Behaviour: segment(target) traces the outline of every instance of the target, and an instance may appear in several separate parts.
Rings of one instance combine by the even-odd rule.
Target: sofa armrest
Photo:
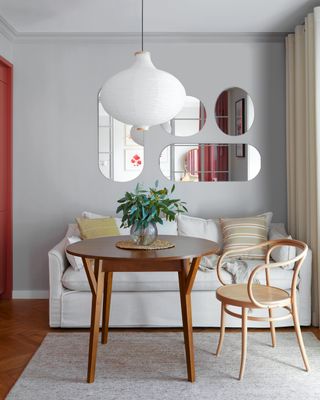
[[[49,278],[50,298],[60,298],[62,293],[62,284],[61,282],[63,274],[65,270],[69,265],[67,259],[65,255],[65,237],[53,248],[49,251],[48,255],[49,261]]]
[[[303,263],[299,272],[300,282],[299,280],[298,288],[300,300],[299,303],[299,313],[300,321],[301,325],[311,325],[311,294],[312,272],[312,252],[310,248],[309,248],[305,259]]]

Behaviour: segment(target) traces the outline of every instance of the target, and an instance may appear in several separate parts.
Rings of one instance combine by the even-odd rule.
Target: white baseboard
[[[12,295],[13,299],[48,299],[49,297],[49,291],[47,290],[13,290],[13,294]]]

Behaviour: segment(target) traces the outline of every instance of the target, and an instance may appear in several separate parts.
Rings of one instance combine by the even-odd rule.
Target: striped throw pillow
[[[223,237],[224,251],[240,249],[244,247],[253,246],[267,241],[267,233],[268,235],[266,216],[257,216],[255,217],[224,219],[220,219],[221,228]],[[232,257],[240,259],[264,259],[266,254],[267,248],[260,248],[244,253],[239,250],[239,256],[235,255]]]
[[[79,217],[76,219],[80,232],[81,239],[86,239],[102,237],[111,236],[119,236],[119,230],[117,226],[114,218],[104,218],[90,219]]]

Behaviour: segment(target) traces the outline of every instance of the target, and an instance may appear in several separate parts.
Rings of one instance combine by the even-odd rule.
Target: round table
[[[130,236],[115,236],[84,240],[68,246],[66,250],[68,253],[82,258],[92,294],[91,325],[90,334],[87,383],[94,383],[97,349],[100,323],[101,307],[103,302],[102,323],[102,336],[101,340],[103,344],[107,343],[108,337],[108,326],[109,322],[113,272],[138,272],[167,271],[178,272],[183,326],[188,376],[188,381],[195,382],[194,354],[192,330],[191,297],[191,291],[202,256],[219,253],[219,247],[217,243],[204,239],[180,236],[161,235],[157,238],[176,244],[173,248],[157,250],[129,250],[116,247],[117,241],[129,240]]]

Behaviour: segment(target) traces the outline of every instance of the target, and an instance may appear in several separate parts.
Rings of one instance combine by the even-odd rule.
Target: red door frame
[[[8,109],[6,117],[8,121],[7,138],[7,151],[8,159],[7,157],[8,169],[8,186],[6,195],[7,209],[6,233],[7,243],[7,251],[6,258],[7,262],[5,274],[5,291],[0,295],[0,299],[12,299],[13,279],[13,267],[12,262],[13,258],[12,251],[13,253],[12,234],[12,158],[12,130],[13,124],[12,120],[13,110],[13,65],[4,58],[0,56],[0,63],[7,68],[8,88]]]

